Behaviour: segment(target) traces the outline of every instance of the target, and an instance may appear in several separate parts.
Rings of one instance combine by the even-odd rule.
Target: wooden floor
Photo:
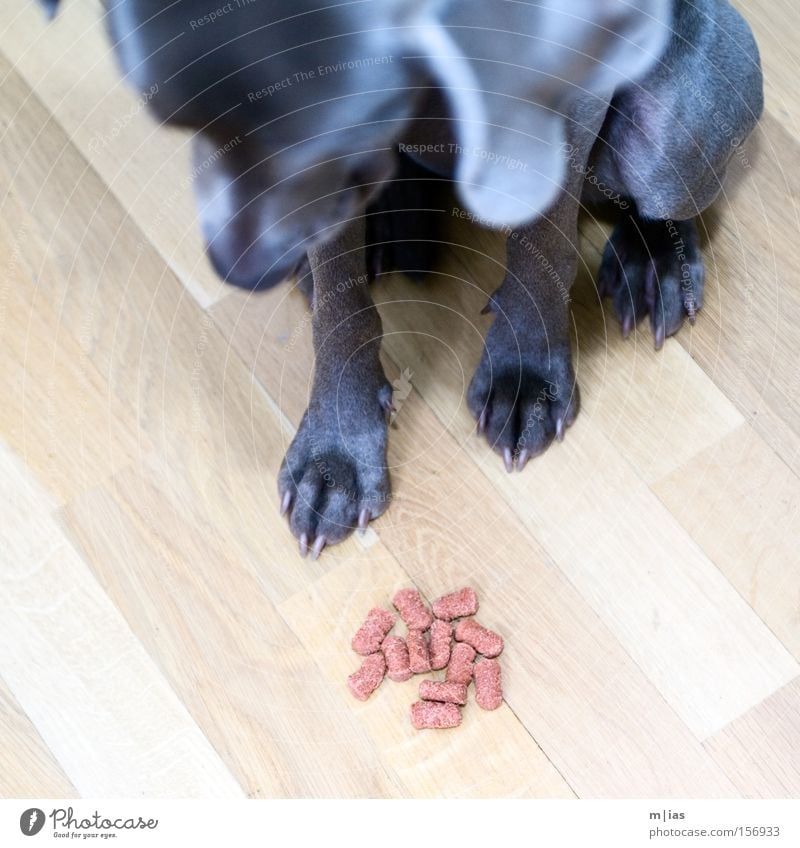
[[[305,404],[312,363],[306,302],[290,285],[253,297],[220,285],[205,261],[192,204],[187,136],[157,128],[120,80],[107,48],[98,2],[70,2],[50,27],[32,4],[0,3],[0,286],[0,527],[0,795],[5,796],[273,796],[797,797],[800,792],[800,185],[798,51],[785,34],[800,27],[795,0],[741,1],[761,43],[768,110],[731,174],[730,189],[706,217],[707,301],[701,317],[656,355],[646,328],[624,342],[612,315],[596,306],[592,285],[605,235],[590,219],[583,224],[582,269],[573,304],[576,361],[585,405],[567,440],[512,476],[477,437],[464,403],[465,388],[480,353],[480,337],[468,328],[501,276],[498,238],[474,235],[475,253],[449,252],[435,284],[423,289],[400,276],[377,288],[386,330],[385,361],[391,377],[410,368],[412,389],[390,436],[396,503],[362,541],[352,539],[314,562],[302,561],[277,507],[276,472]],[[407,718],[416,683],[386,685],[365,705],[352,700],[343,681],[357,664],[347,645],[365,610],[412,582],[430,597],[468,582],[484,600],[482,618],[505,635],[506,705],[492,714],[469,708],[458,731],[414,733]]]

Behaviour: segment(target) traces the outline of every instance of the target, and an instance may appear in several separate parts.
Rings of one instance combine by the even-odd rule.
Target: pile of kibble
[[[358,700],[367,700],[386,676],[395,681],[406,681],[414,674],[446,669],[444,680],[422,680],[419,690],[420,700],[411,705],[411,720],[414,728],[450,728],[461,724],[461,707],[466,704],[469,683],[474,679],[476,703],[484,710],[496,710],[503,700],[499,662],[495,658],[503,651],[503,638],[482,626],[473,618],[478,609],[477,595],[472,588],[464,588],[433,601],[432,612],[415,589],[401,589],[391,601],[408,628],[406,639],[390,634],[398,616],[388,610],[378,607],[372,609],[352,640],[352,649],[365,658],[360,668],[347,679],[350,691]]]

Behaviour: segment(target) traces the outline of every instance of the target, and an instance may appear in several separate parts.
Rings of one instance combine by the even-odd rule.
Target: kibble
[[[428,673],[431,669],[428,646],[423,632],[416,630],[410,630],[407,635],[406,642],[409,659],[409,667],[412,673]]]
[[[495,710],[502,704],[503,698],[501,679],[501,670],[499,662],[494,659],[482,659],[474,665],[473,676],[474,676],[476,701],[483,710]]]
[[[431,667],[432,670],[439,670],[446,667],[450,659],[452,639],[452,625],[445,621],[435,618],[430,629],[430,638],[429,647]]]
[[[395,595],[392,601],[409,630],[427,631],[433,622],[433,615],[425,604],[417,590],[409,588],[399,590]]]
[[[467,698],[467,685],[461,683],[442,681],[424,680],[420,683],[419,694],[421,699],[430,701],[445,702],[460,705],[466,704]]]
[[[432,606],[434,615],[439,619],[449,621],[453,619],[475,615],[478,609],[478,598],[473,588],[465,587],[455,592],[447,594],[434,601]]]
[[[379,607],[371,609],[366,619],[354,636],[351,644],[354,651],[361,655],[367,655],[375,653],[381,649],[381,644],[396,622],[396,616],[392,613]]]
[[[411,705],[411,719],[413,726],[417,729],[442,729],[455,727],[461,724],[461,711],[457,705],[450,703],[445,703],[430,701],[419,701]]]
[[[367,700],[382,681],[386,672],[386,663],[382,653],[375,653],[366,657],[357,671],[348,677],[348,686],[352,694],[358,699],[363,701]]]
[[[387,636],[382,643],[382,651],[386,662],[388,678],[396,682],[402,682],[408,680],[412,675],[409,660],[409,653],[405,640],[397,636]]]
[[[502,637],[479,624],[475,619],[466,619],[459,622],[455,630],[455,639],[459,642],[466,643],[472,646],[477,653],[489,658],[494,658],[502,652],[504,645]]]
[[[473,665],[476,654],[475,650],[469,645],[465,643],[456,643],[452,648],[450,661],[447,667],[446,676],[446,681],[464,684],[469,684],[473,675]]]
[[[501,669],[496,657],[503,651],[504,641],[500,635],[484,627],[473,617],[479,608],[475,589],[465,587],[439,597],[432,605],[435,616],[416,589],[408,588],[397,591],[391,601],[408,629],[405,636],[391,635],[399,616],[382,607],[373,607],[351,641],[352,649],[363,657],[361,667],[347,678],[348,687],[355,698],[365,702],[387,676],[397,682],[409,681],[412,675],[444,670],[444,680],[427,679],[420,681],[419,700],[411,705],[410,714],[413,727],[419,729],[442,729],[459,726],[462,720],[461,708],[467,705],[469,685],[474,679],[476,704],[483,710],[497,710],[503,702]]]

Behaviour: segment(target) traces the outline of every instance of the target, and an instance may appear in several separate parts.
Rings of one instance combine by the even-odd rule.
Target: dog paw
[[[339,424],[321,420],[307,411],[288,450],[279,474],[278,485],[282,514],[288,515],[290,529],[299,542],[300,552],[304,558],[310,550],[312,559],[316,559],[325,546],[342,541],[355,529],[365,530],[369,522],[383,513],[389,504],[391,488],[386,461],[387,428],[385,415],[391,407],[391,393],[376,404],[378,414],[371,425],[358,433],[352,432],[345,436],[339,432]]]
[[[572,368],[568,349],[539,355],[523,354],[517,356],[515,362],[509,362],[508,357],[491,355],[489,330],[485,352],[468,389],[468,407],[478,423],[478,430],[502,457],[507,471],[522,470],[530,459],[542,453],[554,439],[562,441],[566,428],[573,423],[579,410],[579,392]]]
[[[610,297],[625,338],[644,316],[649,315],[656,349],[661,349],[665,339],[678,331],[686,317],[692,324],[703,302],[704,268],[699,242],[699,235],[694,220],[669,222],[644,220],[636,216],[631,216],[617,225],[605,246],[598,277],[598,293],[601,299]]]

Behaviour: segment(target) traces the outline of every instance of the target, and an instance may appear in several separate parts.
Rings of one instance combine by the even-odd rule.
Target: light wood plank
[[[800,481],[748,425],[743,425],[710,449],[697,455],[685,466],[655,485],[654,490],[676,518],[744,598],[796,658],[800,658],[800,574],[798,570],[798,536],[800,525]]]
[[[759,47],[764,78],[766,100],[770,107],[774,107],[781,121],[796,139],[800,134],[800,123],[797,118],[798,94],[796,82],[796,73],[798,58],[795,45],[785,37],[788,29],[800,26],[800,8],[791,0],[736,0],[732,3],[745,17],[752,29]]]
[[[795,680],[706,741],[706,747],[746,798],[797,798],[800,793],[800,737],[797,732],[800,721],[800,680]]]
[[[162,492],[132,472],[116,476],[110,489],[88,492],[64,509],[64,522],[102,586],[166,676],[175,691],[250,797],[389,797],[405,791],[387,775],[358,722],[328,688],[317,667],[266,596],[260,575],[226,551],[226,545],[195,522],[187,523]]]
[[[166,796],[171,797],[241,797],[242,790],[125,623],[118,609],[110,602],[70,544],[52,514],[55,504],[5,445],[0,445],[0,526],[4,527],[5,544],[0,555],[0,642],[15,649],[0,656],[0,674],[75,788],[81,795],[100,797]]]
[[[91,344],[89,327],[93,315],[87,314],[79,340],[62,323],[57,306],[35,283],[34,271],[17,259],[47,249],[30,223],[26,221],[16,237],[24,242],[24,249],[14,240],[6,240],[11,221],[4,216],[0,222],[0,260],[6,269],[0,338],[0,355],[4,364],[0,372],[0,393],[4,399],[0,412],[0,434],[51,492],[63,502],[81,490],[95,485],[132,461],[137,454],[137,443],[108,385],[87,356]]]
[[[0,798],[29,798],[33,797],[62,798],[76,797],[77,792],[47,747],[25,712],[7,688],[4,682],[0,679]]]

